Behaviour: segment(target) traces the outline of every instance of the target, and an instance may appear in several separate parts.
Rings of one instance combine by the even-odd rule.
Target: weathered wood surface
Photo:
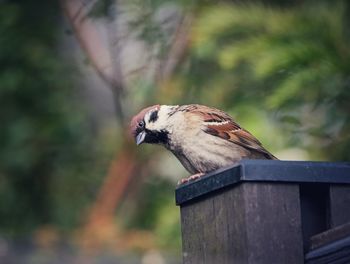
[[[300,209],[298,201],[299,197],[298,185],[255,183],[243,183],[235,188],[227,190],[215,196],[204,199],[195,203],[186,205],[181,208],[181,215],[183,246],[183,263],[187,264],[208,263],[257,263],[303,263],[303,254]]]
[[[311,162],[259,161],[243,161],[237,166],[215,172],[200,179],[176,188],[176,202],[181,208],[181,218],[183,249],[183,264],[212,263],[264,264],[277,263],[304,263],[304,253],[309,252],[309,245],[310,237],[346,222],[350,221],[350,163]]]
[[[329,192],[330,204],[330,227],[334,227],[350,222],[350,185],[331,185],[330,188]]]

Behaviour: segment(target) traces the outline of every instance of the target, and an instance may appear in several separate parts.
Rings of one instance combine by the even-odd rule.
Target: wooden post
[[[184,264],[211,263],[237,263],[241,264],[260,263],[304,263],[304,255],[308,250],[310,237],[326,230],[331,226],[337,225],[350,220],[350,213],[343,215],[339,210],[350,212],[350,196],[349,192],[350,182],[350,163],[297,162],[254,160],[245,160],[238,165],[209,174],[196,181],[188,183],[177,188],[176,193],[176,202],[180,206]]]
[[[350,222],[350,185],[331,185],[330,188],[330,227],[334,227]]]

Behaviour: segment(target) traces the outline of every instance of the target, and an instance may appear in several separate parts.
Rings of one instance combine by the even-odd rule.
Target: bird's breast
[[[242,156],[242,154],[245,150],[239,146],[228,141],[208,134],[201,130],[191,135],[177,135],[173,133],[170,138],[168,149],[172,151],[182,164],[190,173],[207,172],[215,170],[219,168],[227,166],[239,161]]]

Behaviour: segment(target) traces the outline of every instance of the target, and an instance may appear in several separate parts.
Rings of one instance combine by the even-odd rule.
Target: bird
[[[138,146],[144,143],[161,145],[173,153],[187,171],[192,174],[190,177],[180,180],[179,184],[194,180],[208,173],[227,166],[236,164],[243,159],[278,159],[263,147],[261,142],[249,132],[243,128],[228,114],[218,109],[198,104],[178,105],[161,105],[157,104],[146,108],[142,110],[131,119],[130,126],[130,131]]]

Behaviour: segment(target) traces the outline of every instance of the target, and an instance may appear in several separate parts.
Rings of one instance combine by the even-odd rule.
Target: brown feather
[[[261,142],[246,130],[240,127],[229,115],[222,111],[217,109],[205,106],[199,105],[191,105],[189,106],[183,106],[185,112],[190,112],[197,115],[201,116],[203,123],[205,127],[203,131],[214,136],[227,140],[240,146],[245,148],[262,154],[264,158],[271,159],[278,159],[270,153],[262,146]]]

